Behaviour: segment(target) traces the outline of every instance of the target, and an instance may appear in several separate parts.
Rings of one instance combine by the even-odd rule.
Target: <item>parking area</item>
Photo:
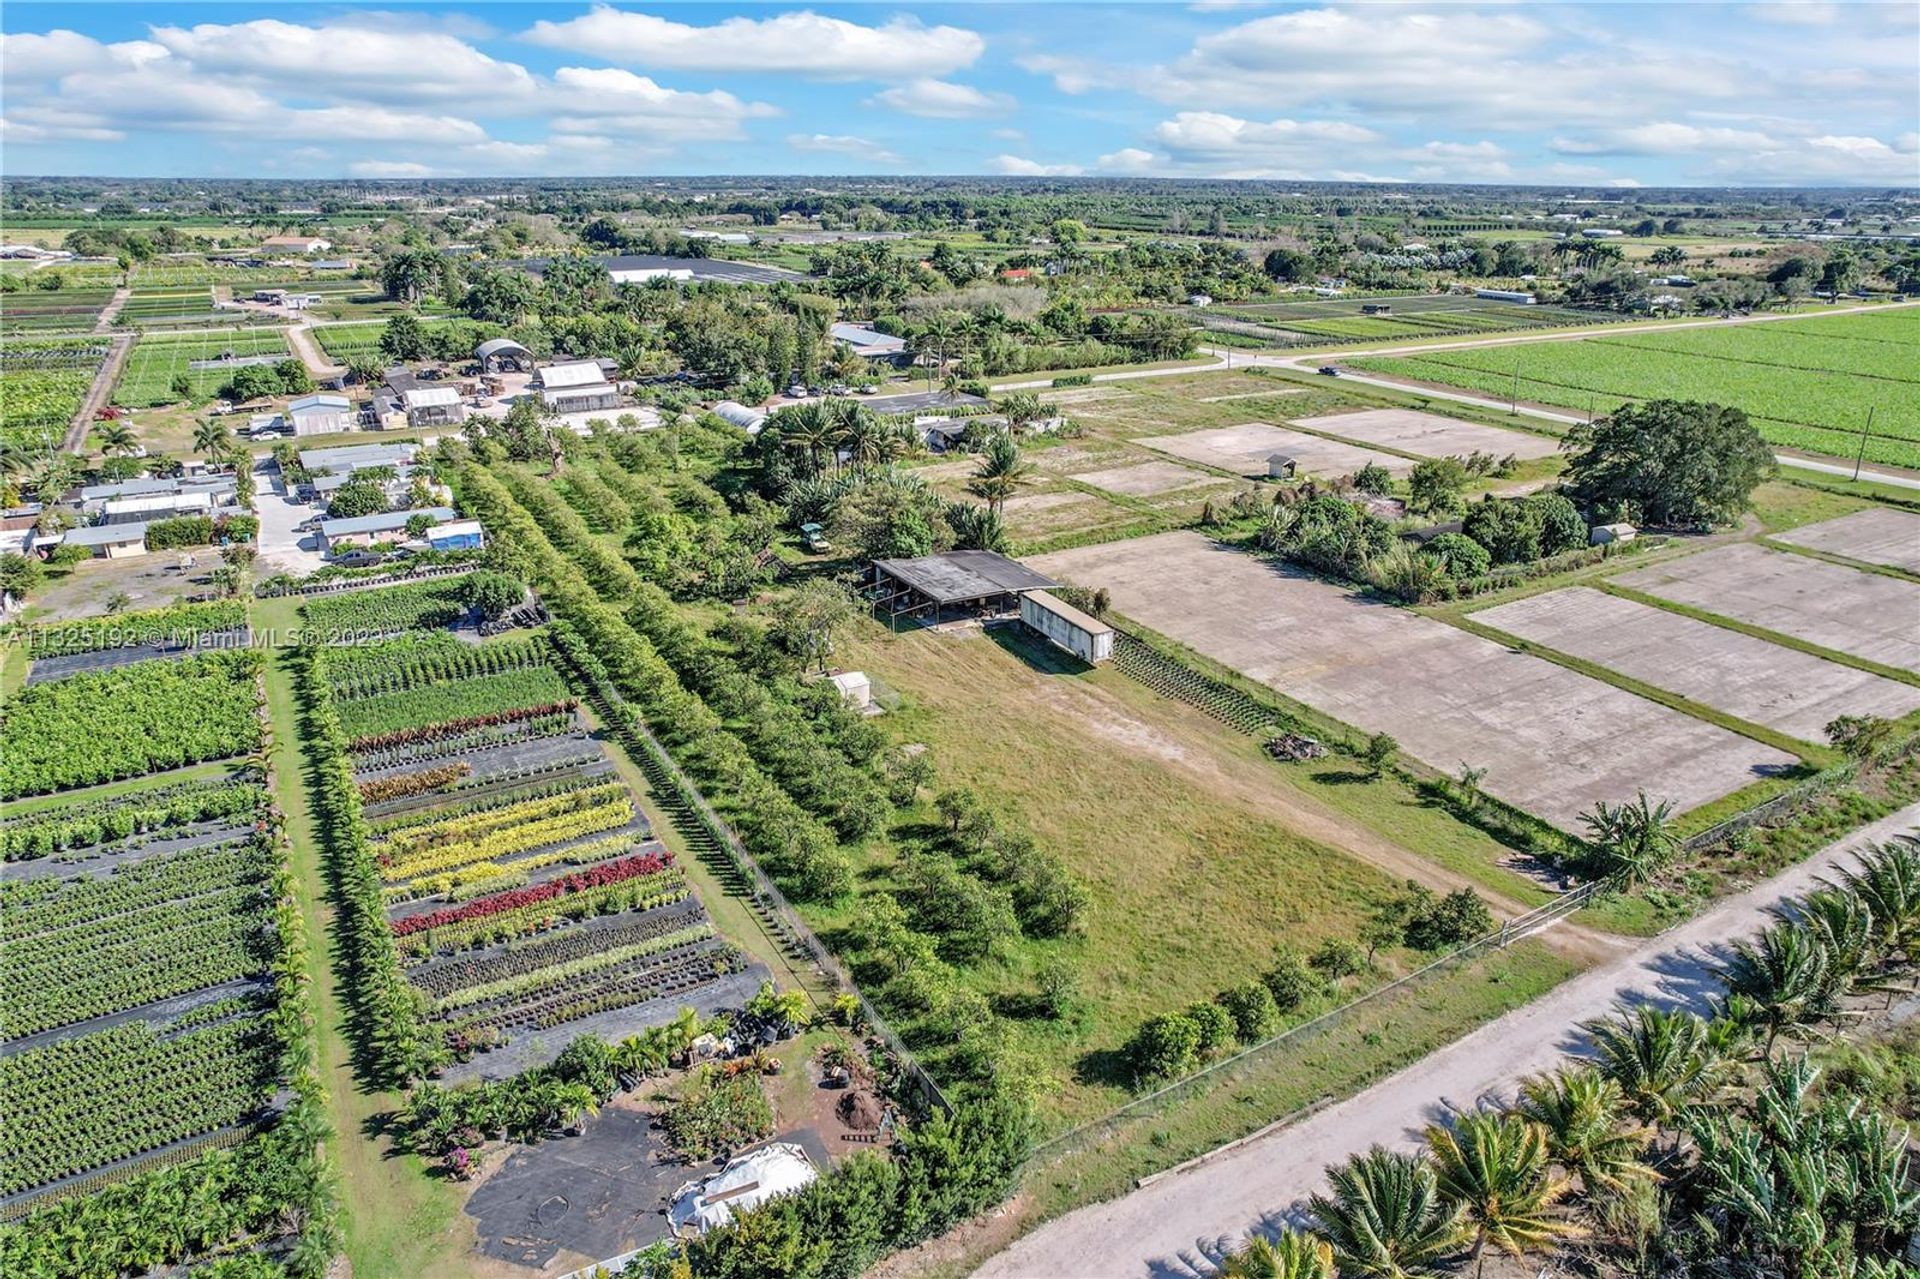
[[[1234,426],[1140,438],[1136,442],[1152,449],[1245,476],[1267,476],[1269,458],[1277,453],[1293,458],[1301,475],[1334,476],[1352,474],[1372,462],[1398,474],[1408,472],[1414,464],[1409,459],[1263,423],[1250,423]]]
[[[275,473],[263,467],[256,469],[255,510],[260,522],[258,546],[261,577],[277,573],[305,576],[319,569],[326,562],[317,532],[301,530],[298,526],[321,512],[320,506],[294,502],[285,492]]]
[[[1523,459],[1553,456],[1559,451],[1559,441],[1540,435],[1476,423],[1431,413],[1400,409],[1371,409],[1296,420],[1296,425],[1363,443],[1428,457],[1463,456],[1479,450],[1498,458],[1510,455]]]
[[[1455,774],[1465,765],[1486,769],[1482,789],[1565,829],[1579,829],[1579,815],[1598,801],[1619,802],[1643,789],[1685,811],[1796,765],[1795,757],[1547,661],[1218,544],[1196,533],[1179,532],[1041,555],[1028,561],[1037,570],[1077,585],[1107,588],[1119,612],[1328,715],[1367,731],[1391,733],[1410,754],[1436,769]]]
[[[1694,555],[1625,573],[1613,579],[1616,584],[1884,665],[1920,672],[1920,584],[1743,543],[1713,548]]]
[[[1774,535],[1778,541],[1872,564],[1893,567],[1920,575],[1920,514],[1881,507],[1876,507]]]
[[[1871,715],[1895,719],[1920,709],[1920,689],[1758,638],[1585,587],[1573,587],[1525,598],[1472,614],[1473,620],[1609,669],[1754,723],[1809,741],[1825,741],[1824,726],[1840,715]]]

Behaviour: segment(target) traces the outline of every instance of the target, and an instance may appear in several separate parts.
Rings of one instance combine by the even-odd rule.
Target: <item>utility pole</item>
[[[1856,464],[1852,479],[1857,482],[1860,477],[1861,466],[1864,458],[1864,451],[1869,434],[1875,406],[1870,406],[1866,420],[1862,430],[1856,458]]]
[[[1518,352],[1516,352],[1510,396],[1510,415],[1517,415]]]

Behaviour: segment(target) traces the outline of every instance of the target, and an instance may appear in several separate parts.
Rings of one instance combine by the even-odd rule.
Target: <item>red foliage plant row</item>
[[[649,853],[602,864],[537,886],[518,889],[476,899],[461,906],[408,917],[394,922],[390,928],[396,937],[403,937],[419,931],[480,918],[659,872],[671,865],[672,853]]]
[[[439,722],[356,739],[349,748],[355,751],[375,750],[450,737],[475,729],[539,718],[560,713],[570,713],[577,705],[577,700],[569,698],[561,701]]]

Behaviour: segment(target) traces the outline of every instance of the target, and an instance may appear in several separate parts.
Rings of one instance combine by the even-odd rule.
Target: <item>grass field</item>
[[[276,330],[222,330],[204,334],[145,336],[136,342],[113,398],[114,403],[129,407],[143,407],[175,403],[182,398],[171,388],[175,377],[186,376],[192,384],[192,399],[211,396],[231,377],[231,369],[190,369],[190,362],[220,358],[223,354],[291,356],[283,334]]]
[[[1506,849],[1417,799],[1394,781],[1367,782],[1326,767],[1282,767],[1263,757],[1257,743],[1111,669],[1066,669],[1049,650],[1007,631],[957,636],[863,628],[836,659],[871,672],[904,696],[904,705],[882,721],[898,740],[928,743],[945,785],[966,785],[1065,860],[1093,897],[1084,934],[1062,944],[1017,943],[1004,961],[967,970],[964,978],[1007,1006],[1018,1006],[1046,955],[1056,952],[1078,970],[1088,1012],[1077,1025],[1010,1016],[1016,1048],[1046,1080],[1042,1104],[1056,1127],[1102,1112],[1131,1095],[1113,1078],[1112,1055],[1142,1019],[1255,978],[1281,944],[1309,950],[1325,937],[1351,937],[1372,904],[1411,874],[1441,888],[1476,882],[1497,895],[1506,913],[1539,900],[1532,886],[1497,865]],[[890,856],[872,852],[868,872],[889,876]]]
[[[1853,457],[1872,410],[1872,427],[1864,442],[1867,461],[1920,468],[1920,308],[1726,328],[1606,335],[1575,341],[1440,351],[1418,356],[1362,358],[1354,366],[1503,396],[1517,387],[1520,398],[1603,412],[1635,400],[1662,397],[1703,400],[1739,406],[1753,417],[1771,444],[1835,456]]]

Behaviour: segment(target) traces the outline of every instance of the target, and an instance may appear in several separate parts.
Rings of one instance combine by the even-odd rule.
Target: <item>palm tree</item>
[[[123,421],[111,420],[96,425],[92,433],[104,456],[119,453],[132,455],[138,447],[137,440],[131,428]]]
[[[1920,840],[1912,836],[1898,836],[1887,843],[1871,846],[1858,855],[1856,869],[1842,872],[1842,886],[1867,905],[1877,942],[1888,952],[1905,953],[1910,959],[1920,935]]]
[[[1603,876],[1620,876],[1628,890],[1644,884],[1662,869],[1677,852],[1681,844],[1672,824],[1673,808],[1669,801],[1654,802],[1641,790],[1632,802],[1616,806],[1599,801],[1591,812],[1579,815],[1588,832],[1588,842],[1594,847]]]
[[[893,436],[865,406],[851,400],[834,400],[827,405],[828,414],[834,425],[834,437],[840,448],[846,452],[849,464],[859,473],[865,475],[874,467],[889,460],[893,452]]]
[[[203,419],[196,423],[193,439],[193,450],[200,452],[210,461],[225,454],[232,444],[232,437],[224,426],[211,419]]]
[[[810,462],[812,475],[820,472],[822,451],[832,446],[838,426],[823,401],[807,401],[780,409],[776,417],[782,442],[805,452]]]
[[[1657,1174],[1638,1158],[1645,1141],[1645,1131],[1625,1123],[1625,1097],[1619,1083],[1589,1066],[1574,1066],[1523,1081],[1516,1110],[1543,1129],[1551,1158],[1578,1177],[1583,1190],[1590,1198],[1604,1191],[1615,1194],[1625,1193],[1637,1182],[1657,1179]]]
[[[998,411],[1007,418],[1015,433],[1032,422],[1049,416],[1047,409],[1037,394],[1030,392],[1017,392],[1002,398],[997,407]]]
[[[1558,1239],[1583,1233],[1578,1227],[1551,1214],[1551,1209],[1570,1190],[1570,1184],[1551,1175],[1546,1129],[1519,1115],[1474,1114],[1462,1117],[1453,1129],[1432,1125],[1425,1133],[1441,1196],[1460,1208],[1472,1240],[1476,1274],[1483,1273],[1486,1248],[1490,1245],[1514,1257]]]
[[[1218,1272],[1219,1279],[1335,1279],[1333,1249],[1329,1243],[1310,1234],[1283,1227],[1273,1238],[1252,1236],[1244,1247],[1227,1257]]]
[[[996,515],[1001,513],[1006,500],[1032,481],[1033,467],[1022,459],[1020,450],[1009,433],[995,433],[989,440],[967,490],[986,501]]]
[[[1706,1024],[1699,1015],[1684,1009],[1663,1009],[1644,1004],[1618,1018],[1587,1023],[1585,1027],[1595,1051],[1600,1072],[1620,1086],[1632,1114],[1657,1128],[1673,1127],[1694,1103],[1708,1094],[1717,1083],[1716,1057],[1708,1043]]]
[[[1734,942],[1731,957],[1718,973],[1729,994],[1750,1001],[1751,1014],[1767,1031],[1762,1055],[1769,1057],[1780,1033],[1799,1031],[1834,1012],[1834,990],[1829,978],[1829,954],[1811,931],[1789,924],[1777,924],[1761,933],[1756,940]]]
[[[1327,1171],[1333,1195],[1314,1195],[1309,1203],[1320,1233],[1330,1243],[1342,1276],[1352,1279],[1402,1279],[1432,1273],[1437,1262],[1457,1248],[1461,1238],[1462,1210],[1442,1200],[1433,1170],[1420,1158],[1377,1147]]]

